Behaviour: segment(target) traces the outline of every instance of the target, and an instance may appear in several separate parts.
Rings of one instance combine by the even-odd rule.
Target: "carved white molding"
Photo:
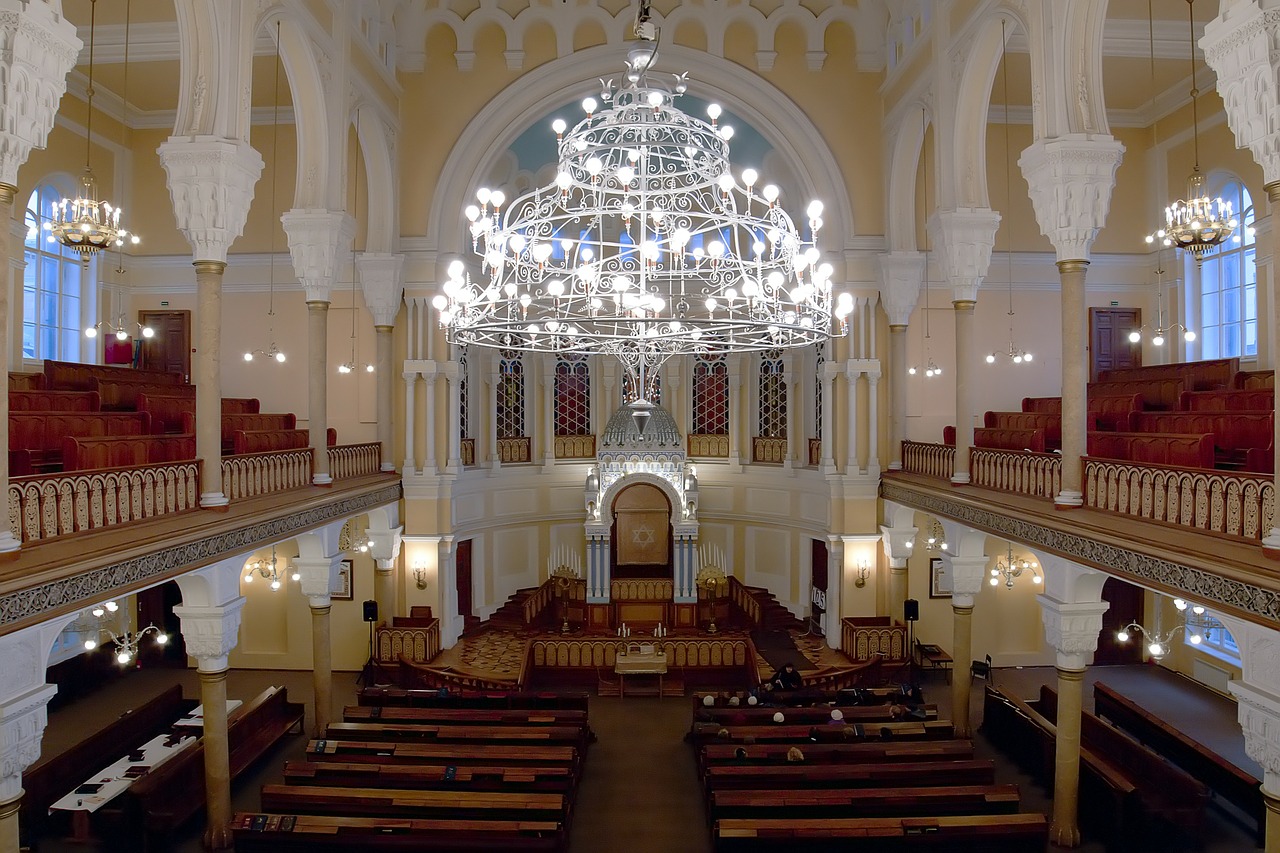
[[[403,276],[404,254],[373,253],[365,252],[356,256],[360,283],[365,304],[373,317],[375,326],[393,326],[401,305],[403,293]]]
[[[1099,636],[1102,629],[1102,617],[1109,607],[1108,602],[1066,603],[1042,594],[1036,597],[1043,611],[1042,617],[1047,641],[1057,652],[1057,665],[1063,669],[1082,670],[1087,666],[1089,656],[1096,650]]]
[[[331,603],[331,593],[336,581],[339,565],[346,555],[340,552],[332,556],[313,559],[298,557],[293,559],[292,566],[300,575],[299,588],[308,599],[310,607],[328,607]]]
[[[940,555],[944,563],[944,570],[951,572],[952,586],[952,606],[972,607],[986,579],[989,559],[986,555],[970,556],[961,556],[945,552]]]
[[[893,528],[885,526],[881,526],[883,549],[885,556],[891,560],[907,560],[911,555],[915,537],[918,531],[916,527],[904,528]]]
[[[47,704],[57,691],[56,685],[42,684],[0,705],[0,801],[8,801],[21,794],[22,773],[37,761],[40,755],[41,740],[47,724]]]
[[[1243,731],[1246,754],[1261,765],[1264,771],[1263,789],[1272,796],[1280,795],[1280,696],[1245,682],[1232,680],[1227,687],[1238,701],[1238,719]]]
[[[194,261],[226,261],[228,248],[242,233],[256,182],[262,173],[263,161],[258,152],[245,142],[217,137],[171,137],[157,149],[166,172],[177,225],[192,246]]]
[[[1126,148],[1108,135],[1074,135],[1038,140],[1024,151],[1018,163],[1029,186],[1029,192],[1041,231],[1055,247],[1058,260],[1089,260],[1092,243],[1105,223],[1116,173]]]
[[[182,633],[187,653],[196,659],[198,670],[202,672],[221,672],[228,668],[228,654],[237,644],[245,598],[239,597],[220,605],[196,606],[179,605],[174,607],[174,612],[180,619]]]
[[[1208,23],[1200,43],[1207,63],[1217,75],[1217,89],[1223,101],[1227,118],[1238,147],[1248,148],[1263,171],[1265,183],[1280,180],[1280,37],[1280,9],[1262,9],[1256,0],[1239,0],[1234,3],[1225,3],[1218,17]]]
[[[403,527],[399,527],[389,530],[367,529],[365,532],[370,544],[370,554],[379,564],[379,568],[385,563],[391,564],[399,555],[402,543]],[[430,378],[434,381],[434,375]]]
[[[889,319],[890,325],[907,325],[911,314],[916,306],[926,271],[926,259],[922,252],[900,251],[878,255],[880,274],[880,301]]]
[[[928,222],[929,231],[938,252],[943,271],[953,292],[953,299],[957,301],[976,301],[978,290],[989,269],[991,253],[1001,218],[1000,214],[987,208],[960,208],[937,212]]]
[[[44,148],[66,85],[67,73],[75,63],[82,45],[74,26],[59,14],[56,4],[15,0],[4,0],[0,5],[0,182],[17,186],[18,172],[33,148]]]
[[[329,301],[340,262],[349,253],[355,230],[355,220],[346,212],[315,209],[292,209],[282,215],[281,222],[288,238],[289,247],[295,273],[305,289],[307,301]]]

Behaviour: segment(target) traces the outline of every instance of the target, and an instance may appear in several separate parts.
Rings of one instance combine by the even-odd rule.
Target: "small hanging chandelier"
[[[84,640],[83,645],[86,651],[94,651],[100,644],[104,633],[114,645],[116,662],[122,666],[127,665],[136,659],[142,639],[150,634],[155,634],[154,644],[164,647],[170,639],[168,634],[160,628],[152,624],[138,631],[121,630],[118,634],[115,629],[118,625],[110,624],[120,619],[116,615],[120,609],[117,601],[111,600],[92,608],[91,613],[98,622],[96,628],[91,629],[90,635]]]
[[[1188,181],[1186,200],[1177,200],[1165,208],[1166,227],[1145,238],[1149,245],[1160,239],[1164,246],[1180,248],[1190,252],[1199,265],[1206,254],[1229,238],[1239,223],[1233,214],[1231,203],[1220,198],[1210,199],[1205,192],[1205,179],[1199,168],[1197,102],[1199,91],[1195,84],[1196,61],[1195,54],[1194,0],[1187,0],[1189,28],[1191,34],[1189,52],[1192,86],[1190,90],[1193,124],[1194,166]]]
[[[932,523],[927,537],[925,543],[925,551],[931,553],[935,553],[940,551],[944,552],[948,550],[948,543],[946,542],[944,529],[940,523],[935,519]]]
[[[269,303],[267,315],[269,323],[269,345],[267,349],[255,349],[246,351],[243,356],[245,362],[253,362],[258,355],[279,363],[286,362],[286,355],[278,347],[274,339],[274,279],[276,227],[279,221],[276,194],[276,179],[278,167],[280,78],[280,22],[276,21],[277,29],[274,76],[272,151],[272,173],[270,198],[272,217],[271,241],[269,256]]]
[[[283,585],[283,580],[277,561],[275,545],[271,550],[270,560],[257,559],[245,565],[244,583],[253,583],[255,576],[259,576],[268,581],[272,591],[279,590]],[[296,582],[300,579],[300,574],[296,571],[291,574],[291,579]]]
[[[1170,651],[1173,638],[1181,631],[1186,637],[1186,641],[1193,645],[1201,645],[1209,631],[1222,628],[1223,624],[1209,614],[1203,606],[1190,604],[1182,598],[1174,598],[1173,603],[1183,620],[1167,632],[1162,632],[1158,615],[1155,629],[1151,630],[1136,622],[1132,622],[1116,632],[1116,639],[1122,643],[1126,643],[1136,634],[1141,635],[1146,642],[1148,655],[1157,662],[1161,661]]]
[[[926,220],[923,226],[924,254],[924,277],[925,293],[923,346],[926,354],[927,363],[923,372],[926,378],[933,378],[942,375],[942,370],[931,357],[930,337],[930,292],[929,259],[929,239],[927,223],[927,212],[929,204],[928,189],[928,160],[926,157],[923,166],[923,181],[925,185],[925,197],[921,220]],[[926,112],[922,108],[922,140],[927,126]],[[908,368],[908,374],[913,376],[920,372],[917,366],[913,365]]]
[[[1164,271],[1159,263],[1156,270],[1158,295],[1156,327],[1152,331],[1151,343],[1157,347],[1163,346],[1166,341],[1167,334],[1175,330],[1181,330],[1183,340],[1189,343],[1196,340],[1196,333],[1188,327],[1181,323],[1173,323],[1165,324],[1165,314],[1163,277]],[[1146,328],[1145,324],[1129,333],[1128,339],[1132,344],[1140,343],[1142,339],[1142,329]]]
[[[358,343],[356,288],[357,266],[355,245],[353,238],[351,252],[351,314],[350,355],[348,360],[337,367],[338,372],[345,375],[357,371],[356,354]],[[358,213],[359,203],[360,154],[358,150],[353,153],[353,190],[355,198],[352,207],[353,213]],[[372,373],[376,370],[372,363],[365,363],[365,372]],[[360,135],[360,120],[357,114],[356,125],[356,140]]]
[[[139,238],[120,227],[121,209],[100,198],[96,179],[90,165],[94,87],[94,52],[96,25],[96,0],[90,0],[91,14],[88,69],[85,167],[78,181],[79,191],[75,198],[59,200],[53,207],[51,218],[44,226],[49,232],[48,242],[56,242],[80,254],[82,262],[87,265],[91,257],[102,249],[122,245],[127,240],[136,244]]]
[[[1042,584],[1043,580],[1036,562],[1028,559],[1015,559],[1012,553],[1012,546],[1010,543],[1004,560],[997,558],[996,566],[991,569],[989,582],[991,586],[999,586],[1002,578],[1007,589],[1013,589],[1016,580],[1025,573],[1030,572],[1033,584],[1038,585]]]

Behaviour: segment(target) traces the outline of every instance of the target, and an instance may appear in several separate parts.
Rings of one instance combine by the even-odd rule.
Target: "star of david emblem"
[[[655,541],[653,528],[646,525],[635,529],[633,536],[633,543],[638,544],[653,544]]]

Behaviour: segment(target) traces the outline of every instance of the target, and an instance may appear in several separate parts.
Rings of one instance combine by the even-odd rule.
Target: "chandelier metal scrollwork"
[[[991,586],[998,586],[1002,579],[1007,589],[1013,589],[1016,580],[1025,573],[1030,573],[1033,584],[1038,585],[1043,584],[1043,578],[1035,561],[1023,558],[1014,559],[1011,544],[1007,550],[1006,557],[1002,560],[998,558],[996,564],[990,571],[989,582]]]
[[[814,239],[822,226],[822,202],[810,202],[803,231],[780,205],[777,185],[762,184],[755,169],[732,172],[728,152],[733,127],[718,123],[722,108],[712,103],[708,122],[685,113],[675,104],[687,88],[686,75],[654,75],[655,45],[645,43],[628,55],[626,83],[619,88],[604,80],[599,97],[582,101],[586,117],[571,128],[560,118],[552,123],[558,142],[558,169],[554,182],[510,202],[502,192],[482,188],[465,212],[482,274],[474,280],[463,260],[453,261],[442,293],[432,300],[451,343],[540,352],[600,352],[618,357],[644,390],[644,377],[673,355],[698,352],[721,353],[800,347],[843,334],[853,302],[849,294],[832,295],[833,266],[823,261]]]
[[[1170,653],[1173,639],[1179,632],[1183,633],[1188,643],[1198,646],[1204,642],[1207,633],[1225,627],[1201,605],[1191,604],[1180,598],[1174,598],[1173,603],[1181,617],[1182,621],[1166,632],[1162,632],[1158,619],[1154,629],[1149,629],[1136,622],[1131,622],[1116,633],[1117,640],[1121,643],[1126,643],[1136,634],[1141,635],[1146,642],[1147,653],[1154,661],[1159,662]]]

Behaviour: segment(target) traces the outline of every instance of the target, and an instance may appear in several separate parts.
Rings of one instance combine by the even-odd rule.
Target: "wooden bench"
[[[1217,467],[1239,469],[1246,463],[1246,451],[1253,449],[1271,450],[1274,437],[1274,411],[1249,412],[1243,411],[1189,411],[1185,412],[1136,412],[1130,415],[1128,430],[1135,433],[1184,434],[1212,434],[1214,438],[1215,463]]]
[[[1020,793],[1017,784],[970,785],[803,790],[716,790],[710,797],[711,819],[747,818],[892,817],[947,815],[1016,814],[1020,805]]]
[[[499,745],[483,743],[445,744],[421,743],[407,743],[392,741],[362,741],[325,738],[310,741],[305,754],[313,760],[335,760],[347,763],[354,762],[384,764],[445,765],[570,766],[577,767],[581,753],[573,746],[523,745]]]
[[[147,391],[137,394],[137,410],[147,412],[151,415],[155,431],[169,433],[187,432],[194,433],[194,426],[190,429],[184,429],[184,415],[189,415],[194,419],[196,402],[194,395],[177,395]],[[241,414],[257,414],[260,404],[257,398],[229,398],[225,397],[221,399],[222,416]]]
[[[1091,405],[1096,398],[1119,396],[1129,398],[1140,396],[1143,401],[1143,409],[1171,411],[1176,409],[1180,395],[1186,390],[1198,390],[1181,378],[1158,378],[1138,381],[1117,381],[1105,383],[1089,383],[1087,387],[1087,399]]]
[[[137,411],[139,407],[139,397],[149,394],[156,395],[161,394],[186,397],[194,401],[196,393],[195,386],[186,384],[157,382],[146,379],[136,379],[127,378],[96,379],[94,385],[100,397],[103,410],[112,411]]]
[[[30,373],[10,371],[8,375],[8,387],[9,391],[20,390],[29,391],[42,390],[46,388],[46,379],[43,373]]]
[[[475,765],[467,766],[313,762],[290,761],[285,764],[284,781],[290,785],[310,785],[370,788],[570,793],[576,780],[573,768],[568,766],[509,766]]]
[[[292,429],[294,430],[237,430],[232,435],[232,452],[236,455],[297,449],[309,447],[310,435],[308,430]],[[336,430],[329,428],[326,434],[328,448],[336,446],[337,439]]]
[[[723,726],[717,723],[696,723],[687,738],[696,745],[716,743],[741,743],[749,741],[756,743],[785,743],[802,745],[811,742],[810,734],[816,728],[820,736],[828,733],[833,739],[844,738],[849,742],[869,740],[885,740],[883,733],[888,732],[888,740],[950,740],[954,738],[954,726],[951,721],[939,721],[870,723],[866,725],[855,723],[844,727],[778,724],[760,725],[739,725]]]
[[[1107,395],[1098,393],[1088,397],[1087,404],[1088,417],[1092,423],[1091,428],[1113,431],[1126,428],[1129,413],[1143,410],[1144,405],[1142,394],[1125,394]],[[1029,397],[1022,400],[1022,412],[1052,415],[1061,415],[1062,397],[1045,397],[1033,398]]]
[[[57,411],[80,412],[100,412],[100,402],[98,393],[93,391],[9,390],[9,412],[46,412]]]
[[[1239,371],[1239,357],[1198,361],[1111,369],[1099,372],[1097,384],[1111,384],[1119,382],[1180,379],[1187,383],[1187,390],[1218,390],[1231,388]]]
[[[773,819],[765,818],[727,819],[717,821],[714,830],[717,850],[727,853],[808,853],[812,851],[865,851],[869,853],[889,853],[893,851],[925,849],[950,853],[1027,853],[1044,850],[1048,840],[1048,821],[1042,814],[1014,814],[923,817]]]
[[[586,711],[545,709],[484,709],[426,708],[403,706],[346,706],[343,713],[345,722],[367,722],[416,723],[441,725],[544,726],[587,725]]]
[[[1249,390],[1274,389],[1274,370],[1259,370],[1255,371],[1241,371],[1234,376],[1232,387],[1241,390]]]
[[[1262,780],[1220,756],[1215,751],[1176,728],[1156,714],[1101,682],[1094,684],[1095,712],[1131,734],[1140,741],[1207,784],[1213,791],[1238,807],[1256,821],[1259,846],[1264,841],[1266,813],[1261,787]]]
[[[1215,463],[1214,446],[1215,438],[1214,434],[1167,434],[1095,431],[1087,434],[1087,455],[1098,458],[1125,460],[1138,463],[1209,469],[1213,468]]]
[[[806,764],[942,761],[947,760],[971,760],[974,755],[973,743],[968,740],[946,740],[948,741],[913,742],[816,743],[802,746]],[[724,744],[707,744],[700,752],[700,763],[703,767],[715,764],[738,764],[743,765],[785,763],[791,746],[784,744],[764,744],[745,747],[746,759],[736,757],[740,746]]]
[[[432,818],[460,820],[486,819],[501,820],[565,820],[570,802],[566,796],[556,793],[515,793],[331,787],[267,784],[261,788],[261,805],[264,810],[284,813],[371,817]]]
[[[328,739],[395,741],[425,741],[437,743],[468,743],[504,745],[528,744],[533,745],[564,745],[585,748],[588,739],[586,726],[507,726],[499,727],[402,723],[344,723],[330,723],[326,733]]]
[[[139,382],[168,385],[186,385],[186,380],[182,373],[138,369],[113,366],[44,360],[43,365],[45,387],[51,390],[77,390],[82,391],[97,390],[95,383],[100,380],[113,381]]]
[[[127,467],[170,462],[196,459],[196,440],[194,435],[140,435],[133,436],[93,437],[68,437],[63,439],[62,458],[62,470],[67,472]]]
[[[822,706],[782,709],[788,723],[795,725],[803,724],[836,726],[831,717],[832,711],[839,710],[843,717],[843,724],[861,723],[865,725],[874,723],[894,721],[892,705],[859,706]],[[694,710],[694,723],[718,723],[722,725],[766,725],[780,708],[759,706],[740,706],[736,707],[703,707]],[[938,716],[936,703],[919,706],[924,716],[915,718],[936,720]]]
[[[586,712],[588,708],[588,693],[576,693],[565,695],[520,692],[510,693],[493,693],[470,691],[411,689],[396,687],[367,687],[358,692],[358,704],[366,705],[426,707],[487,708],[578,710]],[[396,617],[395,627],[405,617]]]
[[[196,707],[199,702],[183,698],[181,688],[175,685],[153,699],[125,712],[105,726],[64,752],[36,765],[23,774],[22,782],[25,793],[21,802],[19,824],[24,837],[33,840],[42,834],[49,819],[48,813],[50,805],[85,781],[88,775],[112,764],[165,730]]]
[[[291,413],[274,413],[228,414],[224,413],[221,417],[221,439],[223,455],[232,453],[234,449],[235,435],[236,431],[255,432],[290,432],[295,431],[308,433],[304,430],[297,430],[296,416]],[[192,411],[182,416],[183,432],[195,432],[195,415]]]
[[[1047,448],[1046,436],[1042,429],[974,428],[973,447],[1019,451],[1024,450],[1036,452],[1046,452]]]
[[[712,765],[707,767],[703,779],[707,792],[732,789],[756,790],[773,789],[777,791],[798,789],[843,788],[912,787],[950,785],[994,785],[994,762],[990,760],[972,759],[967,760],[856,764],[809,764],[805,762],[793,762],[777,765]]]
[[[194,745],[139,779],[123,793],[94,815],[102,828],[101,836],[126,841],[129,850],[159,851],[168,849],[168,838],[179,826],[204,811],[206,805],[203,738]],[[289,702],[285,687],[271,687],[235,711],[228,719],[228,744],[231,779],[235,780],[271,750],[289,732],[302,730],[304,704]]]
[[[1060,414],[1029,412],[1013,412],[987,411],[984,415],[984,427],[989,429],[1004,430],[1039,431],[1043,433],[1044,450],[1049,451],[1061,448],[1062,434],[1062,420]]]
[[[1182,393],[1179,403],[1179,409],[1183,411],[1200,412],[1218,412],[1235,411],[1258,412],[1274,411],[1274,389],[1213,391],[1190,391]]]
[[[314,815],[287,815],[256,813],[236,813],[233,822],[234,849],[240,853],[279,853],[286,850],[307,853],[315,849],[350,851],[378,850],[437,851],[444,853],[464,851],[503,853],[558,853],[564,845],[563,825],[558,821],[436,820],[345,817]]]
[[[151,431],[150,417],[145,413],[62,412],[18,412],[9,414],[9,450],[30,450],[34,471],[57,470],[62,465],[63,439],[68,436],[83,437],[138,435],[149,435]]]

